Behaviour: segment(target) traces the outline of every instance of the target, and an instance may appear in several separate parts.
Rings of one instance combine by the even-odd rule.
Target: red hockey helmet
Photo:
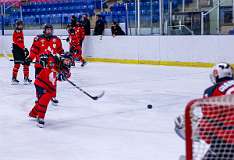
[[[54,68],[56,66],[56,62],[55,58],[51,55],[49,55],[48,60],[47,67],[50,68]]]

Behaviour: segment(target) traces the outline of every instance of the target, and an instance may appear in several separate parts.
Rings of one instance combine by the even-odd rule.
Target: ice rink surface
[[[13,63],[2,57],[0,60],[0,160],[177,160],[180,155],[184,154],[184,141],[177,136],[174,131],[174,120],[177,115],[182,113],[187,102],[192,99],[201,97],[204,89],[211,85],[209,78],[209,69],[203,68],[170,67],[162,66],[138,65],[113,64],[109,63],[89,63],[83,69],[79,66],[72,68],[72,75],[71,80],[84,89],[94,95],[101,93],[104,89],[105,94],[100,100],[94,101],[66,82],[58,82],[58,94],[59,106],[54,106],[50,103],[45,120],[46,124],[43,129],[37,127],[35,122],[28,120],[27,116],[34,104],[35,98],[35,92],[34,85],[22,85],[22,67],[20,69],[18,78],[21,82],[21,85],[10,85]],[[34,75],[34,69],[31,65],[30,70],[32,78]],[[153,104],[153,109],[147,109],[147,104]]]

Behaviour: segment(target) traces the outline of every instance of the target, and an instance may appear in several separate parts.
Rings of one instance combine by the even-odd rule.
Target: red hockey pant
[[[48,92],[46,92],[42,94],[38,93],[37,92],[38,101],[36,101],[34,106],[29,114],[29,116],[33,117],[37,118],[36,117],[44,119],[45,117],[45,116],[47,109],[49,103],[52,98],[53,96],[54,98],[54,93]]]

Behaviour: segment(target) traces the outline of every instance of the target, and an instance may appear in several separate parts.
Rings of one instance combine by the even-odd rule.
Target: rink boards
[[[113,62],[117,63],[138,64],[166,65],[173,66],[183,66],[206,67],[210,67],[214,63],[225,61],[234,64],[234,56],[231,55],[234,50],[234,36],[120,36],[116,37],[108,36],[90,36],[85,39],[83,46],[83,52],[85,56],[89,61],[102,62]],[[0,36],[0,53],[6,55],[11,53],[12,36]],[[25,44],[27,48],[30,48],[34,36],[25,36]],[[64,49],[68,52],[69,44],[65,40],[62,40]],[[66,36],[63,36],[62,39],[66,39]]]

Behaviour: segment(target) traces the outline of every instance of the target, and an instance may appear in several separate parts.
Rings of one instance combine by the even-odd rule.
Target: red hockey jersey
[[[24,36],[23,31],[19,30],[15,30],[13,34],[13,43],[22,49],[24,49],[25,48],[24,43]]]
[[[74,33],[69,33],[69,35],[70,43],[69,41],[70,49],[75,50],[80,50],[81,48],[80,40],[78,36]]]
[[[57,72],[53,69],[48,68],[44,68],[39,74],[35,80],[34,84],[40,87],[45,89],[48,92],[52,92],[50,93],[55,94],[56,90],[57,78]]]
[[[221,106],[220,105],[214,106],[206,105],[208,106],[203,106],[202,109],[203,117],[200,119],[199,124],[200,132],[200,137],[204,140],[209,144],[211,142],[213,138],[219,138],[229,143],[234,144],[234,111],[233,107]],[[216,84],[205,90],[204,95],[204,97],[220,96],[230,94],[234,94],[234,80],[227,80]]]
[[[62,54],[63,52],[62,43],[60,39],[56,36],[51,36],[53,37],[48,38],[43,35],[39,35],[35,37],[32,45],[30,50],[30,54],[29,56],[31,60],[37,59],[36,60],[35,68],[42,68],[42,67],[39,63],[38,64],[40,55],[49,52],[53,54],[53,55],[58,54]]]
[[[85,30],[83,26],[75,26],[74,29],[77,36],[80,40],[83,40],[85,37]]]

